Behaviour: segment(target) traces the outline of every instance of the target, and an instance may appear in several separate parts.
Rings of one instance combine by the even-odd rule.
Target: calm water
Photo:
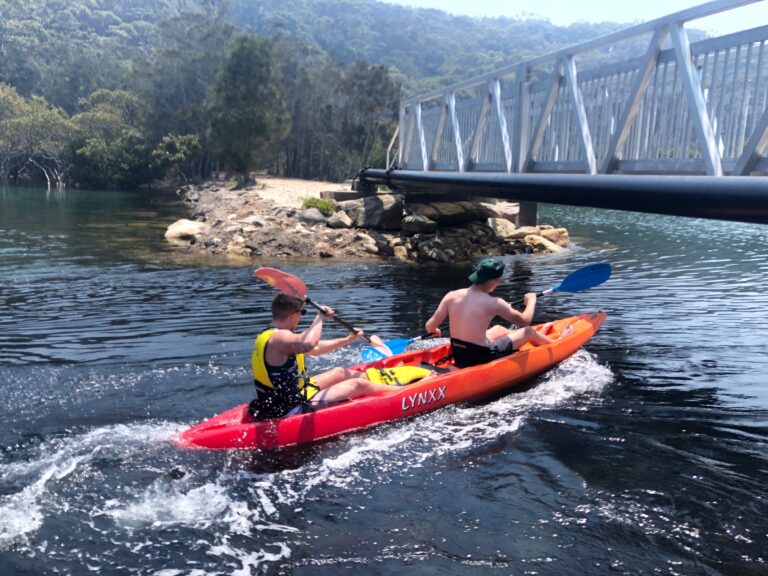
[[[556,295],[540,302],[537,321],[604,308],[610,314],[604,327],[584,349],[528,389],[488,402],[461,406],[333,439],[312,447],[271,453],[182,452],[169,442],[180,429],[252,397],[248,365],[253,336],[266,322],[271,290],[252,279],[252,268],[196,265],[161,239],[166,225],[183,213],[171,199],[150,200],[143,194],[0,191],[0,419],[0,574],[403,574],[768,574],[768,313],[768,227],[561,207],[542,207],[542,220],[568,226],[575,243],[564,255],[509,257],[504,296],[551,287],[572,270],[594,261],[610,261],[615,275],[607,284],[584,293]],[[417,334],[445,290],[464,285],[467,269],[345,264],[302,265],[271,262],[305,280],[314,300],[333,305],[341,316],[388,339]],[[357,360],[357,347],[314,362],[317,369]]]

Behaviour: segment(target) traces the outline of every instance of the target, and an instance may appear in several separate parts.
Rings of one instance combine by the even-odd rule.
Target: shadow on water
[[[334,438],[328,438],[309,445],[301,445],[272,450],[266,450],[240,451],[232,456],[231,464],[238,468],[258,475],[279,473],[290,470],[298,470],[308,462],[317,459],[328,452],[328,446],[339,442]]]

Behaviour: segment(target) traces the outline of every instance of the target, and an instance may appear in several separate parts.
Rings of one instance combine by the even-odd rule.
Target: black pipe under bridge
[[[768,224],[768,177],[744,177],[657,175],[616,175],[495,173],[446,172],[372,169],[367,168],[358,173],[357,191],[371,190],[378,185],[384,185],[395,191],[403,192],[410,198],[418,198],[439,196],[465,200],[480,197],[490,197],[520,202],[547,203],[714,219]]]

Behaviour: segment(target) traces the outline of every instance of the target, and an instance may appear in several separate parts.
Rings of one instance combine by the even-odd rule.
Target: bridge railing
[[[685,26],[688,22],[757,2],[753,0],[717,0],[541,57],[536,58],[401,102],[397,164],[407,170],[477,172],[506,172],[747,175],[768,173],[768,25],[691,43]],[[617,60],[612,54],[626,54],[630,51],[640,55]]]

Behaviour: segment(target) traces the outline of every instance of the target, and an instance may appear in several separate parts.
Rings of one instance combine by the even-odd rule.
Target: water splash
[[[88,468],[99,459],[110,457],[130,460],[150,446],[166,441],[178,432],[178,427],[170,424],[121,425],[100,428],[78,435],[47,440],[30,450],[25,460],[5,463],[0,471],[0,489],[7,494],[0,498],[0,551],[20,539],[27,538],[38,530],[46,517],[66,510],[69,502],[57,498],[58,483],[78,473],[88,474]],[[6,456],[7,460],[14,453],[10,452]]]

